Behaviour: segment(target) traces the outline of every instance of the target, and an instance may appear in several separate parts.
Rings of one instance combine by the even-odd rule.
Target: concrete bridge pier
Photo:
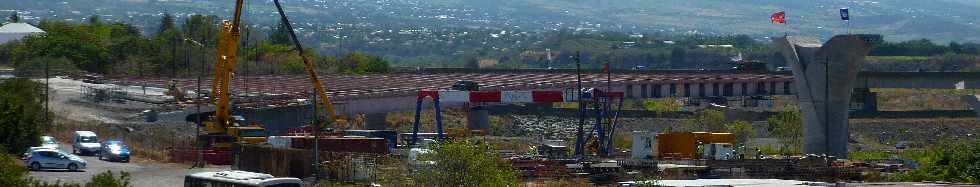
[[[787,63],[791,65],[798,92],[800,109],[803,115],[803,152],[810,154],[825,154],[843,158],[847,157],[847,149],[849,137],[848,128],[848,107],[851,100],[852,89],[856,78],[866,56],[870,51],[870,45],[860,37],[853,35],[837,35],[822,45],[817,39],[798,37],[786,37],[774,38],[773,45],[782,52]]]
[[[386,123],[386,119],[387,113],[372,113],[370,114],[365,114],[364,117],[364,123],[365,121],[364,128],[367,130],[385,130],[389,129]]]
[[[977,114],[977,117],[980,118],[980,95],[965,95],[967,96],[963,96],[963,100],[969,104]]]
[[[871,92],[870,89],[864,88],[855,88],[854,91],[856,98],[853,98],[855,103],[862,103],[860,111],[863,112],[873,113],[878,111],[877,102],[877,92]]]

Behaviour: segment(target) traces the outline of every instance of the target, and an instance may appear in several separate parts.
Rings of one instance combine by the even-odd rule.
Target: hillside
[[[980,0],[890,0],[868,1],[833,0],[801,1],[767,0],[534,0],[380,0],[374,1],[352,0],[283,0],[289,10],[302,27],[321,28],[335,23],[356,24],[397,29],[416,27],[438,28],[455,27],[486,28],[515,28],[532,31],[544,31],[558,29],[580,29],[631,32],[676,34],[680,33],[745,34],[764,36],[780,35],[786,29],[791,34],[828,36],[845,32],[845,25],[838,17],[838,8],[849,7],[853,18],[850,28],[852,33],[882,33],[889,40],[901,40],[927,38],[938,41],[969,41],[980,42],[980,10]],[[211,0],[93,0],[84,2],[44,0],[32,1],[0,0],[5,5],[0,14],[6,14],[13,10],[24,12],[35,19],[69,19],[79,21],[92,14],[103,15],[104,19],[133,22],[152,31],[160,14],[166,12],[178,14],[212,14],[224,17],[230,14],[231,2]],[[247,1],[246,21],[261,24],[272,24],[277,19],[270,1]],[[781,10],[788,12],[789,26],[773,26],[768,19],[769,14]]]

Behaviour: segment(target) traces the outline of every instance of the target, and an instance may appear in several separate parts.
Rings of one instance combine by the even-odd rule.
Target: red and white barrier
[[[445,90],[441,91],[420,91],[418,99],[423,99],[428,96],[443,102],[460,102],[483,103],[539,103],[562,102],[568,102],[577,101],[576,93],[568,93],[561,91],[464,91]],[[624,92],[608,92],[601,96],[614,97],[624,97]]]

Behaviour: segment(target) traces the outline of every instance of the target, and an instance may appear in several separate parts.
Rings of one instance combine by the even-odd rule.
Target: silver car
[[[42,149],[31,152],[25,162],[31,170],[36,171],[48,168],[67,169],[70,171],[78,171],[86,168],[87,162],[79,157],[61,151],[49,149]]]

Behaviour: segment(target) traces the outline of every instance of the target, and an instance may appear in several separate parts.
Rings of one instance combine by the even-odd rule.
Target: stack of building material
[[[397,142],[397,132],[393,130],[347,130],[343,132],[345,136],[360,136],[372,138],[382,138],[386,140],[388,146],[390,150],[396,148]]]

